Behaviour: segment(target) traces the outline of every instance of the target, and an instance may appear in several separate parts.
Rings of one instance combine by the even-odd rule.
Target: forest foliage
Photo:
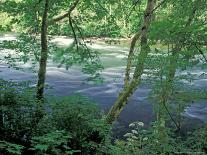
[[[30,70],[38,74],[37,88],[32,88],[28,82],[22,83],[0,80],[0,154],[99,154],[125,155],[190,154],[207,154],[207,124],[202,124],[190,132],[182,130],[185,119],[182,115],[186,108],[198,100],[206,100],[207,96],[206,89],[195,88],[190,84],[201,76],[206,76],[205,72],[207,60],[206,54],[207,50],[207,0],[202,0],[1,0],[0,5],[0,36],[9,33],[17,35],[15,40],[5,40],[0,42],[0,49],[3,55],[0,59],[1,63],[18,70],[22,69],[20,65],[31,62]],[[95,82],[96,84],[105,82],[100,72],[104,69],[100,59],[100,52],[88,46],[99,38],[107,44],[118,44],[121,39],[130,40],[129,52],[126,62],[124,85],[108,114],[102,114],[96,104],[85,96],[77,95],[61,98],[50,97],[44,92],[47,67],[48,60],[53,60],[59,68],[63,66],[67,69],[75,65],[82,67],[82,72],[89,75],[87,80]],[[149,97],[153,102],[154,112],[156,117],[147,128],[141,119],[136,122],[129,122],[129,132],[122,136],[122,139],[115,139],[111,129],[130,98],[143,83],[150,85],[153,89]],[[73,38],[73,43],[67,46],[60,46],[50,41],[55,36],[63,36]],[[199,77],[189,72],[193,68],[198,68],[205,71]],[[7,54],[5,50],[13,50],[14,54]],[[183,71],[188,72],[187,74],[178,74]]]

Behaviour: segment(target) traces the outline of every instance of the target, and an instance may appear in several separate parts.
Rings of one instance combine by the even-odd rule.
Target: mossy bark
[[[47,34],[48,26],[60,21],[69,16],[70,16],[71,12],[75,9],[78,4],[80,0],[75,0],[71,5],[69,9],[66,13],[62,15],[58,15],[58,17],[54,18],[53,18],[50,20],[48,20],[49,2],[49,0],[45,0],[45,3],[44,10],[42,18],[41,33],[41,55],[39,65],[38,79],[37,88],[37,92],[36,96],[39,101],[43,99],[44,97],[44,89],[45,85],[46,69],[47,65],[48,51]]]
[[[150,49],[148,45],[147,36],[147,32],[149,28],[151,21],[152,16],[152,12],[154,8],[155,2],[155,0],[148,0],[147,3],[147,5],[144,16],[144,21],[140,32],[141,44],[141,48],[140,53],[138,57],[138,62],[137,62],[133,77],[129,84],[129,73],[131,66],[131,62],[128,62],[127,68],[126,70],[125,87],[119,96],[110,110],[107,116],[107,122],[111,124],[114,120],[115,121],[127,103],[129,97],[133,94],[140,82],[142,73],[143,73],[144,68],[144,64]],[[131,59],[134,49],[136,42],[139,38],[139,33],[137,33],[133,39],[131,43],[130,54],[129,52],[129,57],[128,61],[131,61]]]
[[[49,0],[45,0],[44,12],[42,17],[41,34],[41,55],[39,65],[38,79],[37,88],[37,93],[36,95],[38,100],[42,100],[44,96],[44,89],[45,81],[46,69],[48,53],[48,49],[47,36],[47,27],[48,29],[47,20],[48,16]]]

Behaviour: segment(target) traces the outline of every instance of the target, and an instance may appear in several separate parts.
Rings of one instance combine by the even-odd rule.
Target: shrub
[[[146,130],[145,131],[142,127],[142,122],[134,122],[136,123],[132,123],[128,126],[132,129],[131,130],[130,132],[125,134],[124,137],[127,139],[123,140],[117,140],[115,144],[114,150],[116,150],[112,152],[119,151],[119,154],[142,155],[162,155],[191,154],[206,154],[207,152],[206,145],[207,147],[207,132],[206,127],[201,128],[194,131],[186,137],[182,136],[176,135],[173,131],[166,127],[161,131],[159,130],[159,126],[158,122],[153,122],[151,126]],[[112,154],[116,155],[116,153]]]
[[[109,125],[106,124],[104,119],[97,107],[97,105],[85,97],[78,95],[67,97],[62,99],[54,98],[47,98],[44,103],[38,103],[34,96],[34,90],[28,87],[28,84],[20,84],[1,80],[0,101],[0,142],[0,151],[9,153],[16,152],[16,154],[75,154],[106,154],[110,146]]]
[[[55,130],[63,130],[71,134],[71,138],[69,142],[68,141],[68,146],[74,150],[78,150],[81,151],[81,154],[95,154],[98,152],[103,153],[101,152],[106,152],[107,149],[105,148],[109,139],[108,132],[109,134],[109,126],[105,122],[102,116],[98,110],[96,104],[91,102],[88,98],[77,95],[68,97],[61,100],[57,100],[53,99],[48,106],[48,111],[50,111],[42,120],[39,124],[39,132],[45,132],[42,129],[50,128],[51,131],[51,126]],[[42,134],[44,133],[39,133]]]
[[[22,150],[24,147],[22,145],[14,144],[4,141],[0,141],[0,154],[8,154],[17,155],[21,155]]]

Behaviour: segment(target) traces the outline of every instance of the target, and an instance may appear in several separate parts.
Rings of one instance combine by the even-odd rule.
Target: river
[[[76,67],[72,67],[67,70],[63,67],[57,68],[57,64],[56,64],[49,60],[47,69],[46,78],[46,82],[52,89],[47,90],[47,93],[57,96],[67,96],[76,93],[80,93],[87,96],[98,103],[100,107],[103,112],[107,112],[114,102],[123,86],[123,80],[125,68],[126,57],[128,52],[128,48],[103,44],[94,44],[90,46],[94,49],[100,50],[103,52],[100,57],[101,61],[106,66],[101,74],[105,79],[103,84],[94,85],[94,84],[85,83],[84,80],[87,76],[82,73],[81,70]],[[121,133],[127,127],[129,123],[136,121],[141,121],[147,124],[155,118],[153,112],[153,107],[152,105],[153,101],[148,98],[148,96],[152,88],[146,84],[138,88],[134,94],[130,99],[127,105],[122,112],[116,123],[116,129],[119,129]],[[0,78],[7,80],[19,81],[28,80],[33,81],[34,85],[37,80],[37,74],[29,71],[26,72],[9,68],[4,63],[0,63]],[[186,118],[192,120],[192,122],[205,122],[207,117],[207,99],[205,100],[200,100],[196,102],[190,106],[186,108],[183,114]],[[207,69],[196,69],[198,68],[189,70],[193,74],[197,75],[198,78],[191,83],[189,85],[203,89],[207,89],[207,76],[201,76],[207,73]],[[71,42],[71,40],[63,37],[57,37],[52,40],[58,44],[66,45]],[[0,37],[0,40],[11,40],[16,38],[11,36]],[[27,68],[29,64],[26,64],[21,66]],[[188,74],[186,70],[183,74]],[[2,54],[5,51],[1,51]]]

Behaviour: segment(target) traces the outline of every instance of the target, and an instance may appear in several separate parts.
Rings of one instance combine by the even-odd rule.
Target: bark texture
[[[137,62],[133,77],[129,84],[129,71],[131,66],[131,62],[130,61],[127,65],[127,68],[125,82],[126,85],[124,90],[122,91],[112,107],[109,112],[107,116],[107,122],[111,124],[114,120],[115,121],[127,103],[129,97],[133,94],[140,82],[142,73],[143,73],[144,68],[144,64],[150,49],[148,45],[147,36],[147,32],[151,22],[152,16],[152,12],[154,8],[155,2],[155,0],[148,0],[147,2],[147,6],[144,15],[144,20],[140,33],[141,34],[137,33],[132,41],[130,50],[129,57],[132,57],[136,41],[139,39],[139,35],[141,39],[141,48],[140,53],[138,57],[138,62]],[[131,58],[128,60],[131,61]]]
[[[130,80],[130,74],[132,63],[132,59],[134,55],[135,47],[137,42],[140,38],[143,32],[142,30],[143,30],[143,26],[142,28],[139,32],[136,33],[132,39],[130,48],[127,61],[127,65],[126,69],[124,83],[125,81],[125,86],[126,88],[129,84]],[[166,0],[164,0],[161,2],[149,12],[148,12],[144,15],[148,15],[146,16],[151,15],[152,17],[151,16],[151,20],[156,16],[152,16],[153,14],[153,12],[155,12],[162,4],[166,2]],[[155,0],[154,3],[156,2]]]
[[[47,27],[48,29],[47,20],[48,16],[49,0],[45,0],[45,3],[44,10],[42,18],[41,33],[41,55],[39,65],[38,79],[37,88],[37,93],[36,95],[38,100],[44,99],[43,98],[44,91],[45,79],[46,69],[48,53],[48,49],[47,36]]]
[[[48,50],[47,36],[47,32],[48,26],[65,18],[70,16],[71,12],[75,9],[77,5],[80,0],[76,0],[70,7],[68,11],[64,14],[63,15],[59,15],[57,18],[53,18],[53,19],[48,21],[48,16],[49,4],[49,0],[45,0],[44,12],[42,18],[41,35],[41,55],[39,65],[38,79],[37,88],[37,93],[36,95],[38,100],[42,100],[44,97],[44,87],[45,83],[46,69],[47,64]]]

